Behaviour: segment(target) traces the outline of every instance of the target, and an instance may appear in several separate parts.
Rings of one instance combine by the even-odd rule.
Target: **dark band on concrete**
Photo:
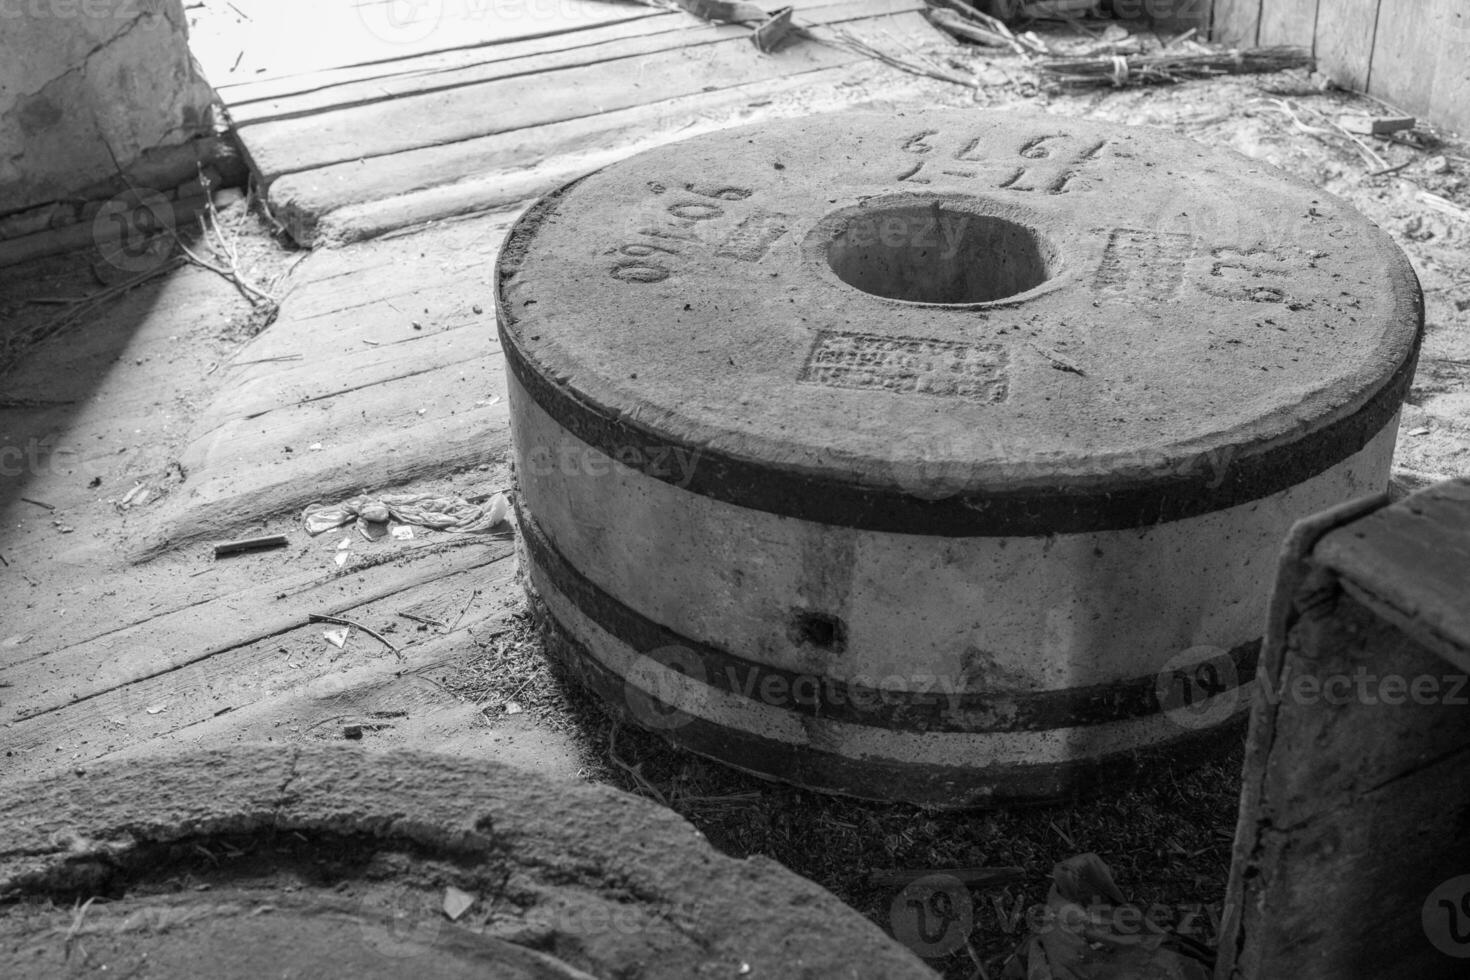
[[[510,370],[538,406],[569,433],[604,454],[652,477],[724,503],[813,522],[870,531],[951,537],[1022,536],[1087,533],[1143,527],[1201,516],[1285,491],[1357,454],[1395,417],[1413,379],[1418,347],[1359,409],[1303,439],[1230,460],[1222,474],[1210,470],[1130,484],[1119,480],[1100,487],[1072,488],[1063,486],[968,493],[937,499],[922,499],[895,487],[868,486],[784,471],[758,460],[741,459],[692,445],[671,446],[670,440],[621,413],[590,403],[567,385],[545,375],[527,361],[508,325],[515,313],[505,309],[500,320],[500,341]],[[696,462],[688,471],[673,472],[661,464],[672,447]],[[523,221],[515,233],[525,241],[535,230]],[[514,238],[506,247],[507,254],[518,252]]]
[[[546,537],[523,508],[517,507],[520,532],[529,556],[552,588],[620,642],[641,654],[673,646],[689,651],[701,663],[704,682],[723,692],[763,702],[763,692],[785,692],[778,707],[807,716],[902,731],[984,733],[1056,730],[1104,724],[1160,714],[1157,675],[1068,689],[1036,692],[947,691],[937,685],[929,691],[903,691],[865,686],[761,664],[682,635],[638,613],[596,585],[574,568]],[[1219,693],[1235,690],[1254,677],[1260,642],[1253,640],[1228,651],[1235,677],[1225,677]]]
[[[1083,797],[1123,783],[1143,771],[1176,766],[1187,767],[1217,759],[1239,743],[1245,732],[1245,713],[1212,729],[1182,732],[1178,738],[1135,751],[1093,756],[1081,745],[1076,759],[1067,762],[966,768],[845,756],[807,746],[782,742],[691,716],[675,730],[662,733],[685,749],[764,778],[779,772],[782,780],[819,791],[889,801],[896,799],[923,806],[956,809],[1000,805],[1039,804]],[[639,723],[627,711],[625,679],[604,666],[553,618],[548,632],[547,655],[576,682],[593,691],[631,723]],[[872,787],[883,787],[883,796],[875,796]]]

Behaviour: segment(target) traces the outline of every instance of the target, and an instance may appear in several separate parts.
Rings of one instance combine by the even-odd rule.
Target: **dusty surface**
[[[147,755],[162,741],[228,745],[248,732],[291,742],[345,738],[344,721],[368,721],[362,743],[458,744],[466,752],[502,753],[512,732],[527,764],[540,765],[551,743],[565,768],[669,800],[730,853],[770,855],[818,880],[880,923],[888,924],[893,894],[868,883],[869,870],[1011,863],[1026,869],[1025,885],[976,895],[974,953],[993,972],[1017,935],[1011,912],[1044,895],[1050,865],[1077,850],[1097,850],[1139,899],[1199,910],[1222,896],[1238,781],[1235,767],[1209,767],[1079,807],[940,819],[919,811],[829,801],[734,777],[625,732],[609,756],[608,722],[593,709],[572,707],[522,644],[507,645],[494,618],[519,600],[512,577],[495,578],[494,595],[473,595],[495,552],[455,565],[447,552],[409,557],[402,542],[359,545],[343,575],[332,560],[338,540],[297,539],[291,549],[214,564],[203,540],[134,566],[127,559],[155,522],[152,507],[189,479],[175,467],[192,426],[229,384],[224,362],[248,349],[250,305],[219,276],[189,265],[131,291],[85,323],[32,350],[2,381],[0,439],[7,467],[0,479],[0,658],[5,772],[60,772],[124,748]],[[1017,61],[945,48],[935,58],[981,71],[980,103],[1160,127],[1269,162],[1341,196],[1385,230],[1407,253],[1425,289],[1427,337],[1404,417],[1396,469],[1406,482],[1470,473],[1470,247],[1470,221],[1418,196],[1429,192],[1462,209],[1470,207],[1470,154],[1462,144],[1427,142],[1424,149],[1373,140],[1389,174],[1345,140],[1323,141],[1296,128],[1285,107],[1306,121],[1375,104],[1343,93],[1321,93],[1298,75],[1218,80],[1167,88],[1042,97]],[[445,592],[430,575],[401,606],[390,597],[358,611],[380,632],[393,622],[424,645],[402,678],[393,655],[359,632],[338,652],[305,619],[325,593],[275,599],[320,579],[336,604],[398,588],[417,562],[432,557],[459,591],[453,609],[430,614],[446,628],[401,620],[397,612]],[[56,311],[29,300],[83,295],[99,289],[86,257],[7,270],[0,291],[0,329],[15,335]],[[444,289],[388,262],[351,284],[365,301],[342,318],[449,322],[449,313],[426,301],[407,313],[418,288],[431,299]],[[88,664],[133,671],[129,683],[72,700],[70,685],[89,674],[47,664],[52,652],[96,638]],[[415,730],[401,716],[373,719],[370,712],[405,710],[358,696],[353,684],[381,685],[385,678],[412,685],[419,705],[458,713]],[[192,666],[148,666],[161,647],[151,620],[195,606],[195,621],[173,642]],[[432,230],[374,243],[429,254],[445,266],[477,258],[489,269],[494,251],[454,252]],[[264,231],[240,232],[244,264],[263,282],[291,265]],[[495,468],[435,474],[436,485],[475,495],[499,488]],[[290,513],[251,519],[232,529],[240,535],[297,528]],[[45,724],[27,725],[11,708],[42,699],[56,707]],[[953,977],[970,977],[975,961],[962,949],[934,961]],[[934,84],[924,104],[970,105],[967,92]],[[404,276],[394,293],[370,294],[361,283]],[[203,671],[222,645],[233,651],[214,672]],[[315,336],[329,343],[337,331],[325,320]],[[129,692],[135,683],[157,684],[143,698]]]
[[[149,977],[246,976],[264,966],[302,976],[401,976],[406,969],[433,976],[669,978],[725,977],[893,979],[932,977],[919,960],[826,892],[762,857],[734,860],[717,853],[694,828],[668,810],[605,787],[554,781],[509,767],[406,752],[373,758],[351,748],[239,747],[235,750],[120,764],[6,789],[0,799],[7,834],[0,857],[0,960],[7,976],[127,974],[147,967]],[[57,907],[71,896],[94,897],[86,914]],[[458,899],[448,922],[443,903]]]
[[[922,496],[976,492],[975,509],[996,507],[994,495],[1032,484],[1051,492],[1126,491],[1206,468],[1200,460],[1229,452],[1227,479],[1242,479],[1259,498],[1263,480],[1242,477],[1270,447],[1293,442],[1292,461],[1334,462],[1362,444],[1319,461],[1315,436],[1377,394],[1412,359],[1420,325],[1417,286],[1402,253],[1349,206],[1267,167],[1148,130],[1005,114],[954,113],[856,114],[781,122],[684,141],[600,171],[537,208],[516,227],[502,271],[503,338],[518,376],[547,411],[563,416],[551,387],[601,422],[582,437],[617,458],[623,418],[652,446],[698,454],[700,466],[733,471],[732,460],[756,460],[777,481],[790,471],[833,488],[884,482],[918,442],[943,475]],[[1034,275],[996,286],[962,276],[1008,262],[1035,266]],[[1285,486],[1299,479],[1285,459],[1269,464]]]

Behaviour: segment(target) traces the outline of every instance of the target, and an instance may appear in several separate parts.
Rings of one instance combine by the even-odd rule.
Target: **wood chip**
[[[283,535],[270,535],[221,543],[214,546],[215,558],[246,552],[287,547],[290,541]]]

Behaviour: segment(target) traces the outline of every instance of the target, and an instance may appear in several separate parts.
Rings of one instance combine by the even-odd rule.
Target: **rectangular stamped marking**
[[[993,404],[1003,402],[1008,395],[1007,354],[1001,345],[923,338],[906,338],[842,331],[820,331],[798,379],[803,382],[833,387],[958,398]]]
[[[1183,282],[1186,263],[1195,252],[1196,240],[1188,234],[1155,232],[1115,227],[1110,231],[1101,262],[1094,280],[1094,290],[1103,298],[1132,301],[1141,299],[1160,302],[1173,300]]]
[[[789,216],[782,214],[758,210],[744,219],[725,239],[717,249],[716,255],[747,262],[758,262],[788,229]]]

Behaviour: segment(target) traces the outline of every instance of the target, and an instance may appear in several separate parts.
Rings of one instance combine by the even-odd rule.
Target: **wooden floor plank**
[[[283,175],[334,164],[538,126],[745,83],[850,62],[855,56],[846,50],[813,43],[794,44],[773,55],[763,56],[745,39],[730,39],[682,49],[612,60],[534,76],[510,78],[348,108],[320,115],[240,127],[239,135],[254,168],[267,186]]]
[[[419,424],[400,428],[367,425],[343,434],[319,451],[294,454],[277,465],[259,465],[260,457],[220,445],[218,454],[202,454],[202,476],[190,482],[190,492],[173,496],[152,518],[152,525],[131,557],[134,562],[147,561],[182,545],[225,535],[234,528],[250,525],[269,515],[298,511],[311,501],[343,499],[365,490],[387,491],[441,473],[460,471],[509,459],[510,443],[507,408],[503,400],[495,405],[462,411],[452,409]],[[264,453],[275,447],[282,434],[269,425],[250,435],[250,447]],[[354,401],[364,413],[374,407],[370,397]],[[219,435],[227,441],[230,434],[220,429]]]
[[[508,541],[481,536],[463,541],[382,552],[400,555],[399,561],[366,568],[334,568],[327,547],[317,571],[231,595],[161,616],[100,638],[49,653],[44,657],[9,666],[0,674],[18,693],[6,702],[4,721],[16,724],[58,711],[63,707],[213,659],[219,655],[267,641],[308,624],[308,614],[343,615],[366,604],[502,561],[513,553]]]
[[[601,2],[597,0],[453,0],[449,2],[393,3],[361,3],[344,0],[251,0],[235,0],[227,6],[215,4],[191,13],[191,48],[211,83],[220,87],[234,80],[275,78],[348,66],[386,63],[407,57],[569,31],[576,28],[650,16],[650,8],[634,3]]]
[[[855,54],[834,67],[754,80],[658,102],[495,135],[424,148],[287,175],[271,186],[271,204],[312,242],[353,242],[388,230],[453,215],[517,205],[562,183],[641,149],[741,122],[850,107],[871,99],[885,99],[918,89],[915,78]],[[934,39],[933,30],[917,14],[857,22],[875,42],[896,38],[917,46]]]
[[[359,348],[353,352],[326,359],[314,353],[311,361],[280,363],[277,370],[245,381],[234,388],[229,397],[216,400],[195,422],[195,431],[208,433],[236,420],[248,421],[283,408],[304,406],[346,393],[433,373],[434,377],[455,376],[444,372],[464,367],[464,363],[499,349],[498,338],[491,332],[469,324],[452,330],[444,330],[400,343]]]
[[[501,543],[490,560],[482,555],[478,564],[358,597],[319,609],[301,604],[279,633],[256,641],[205,651],[176,669],[144,676],[0,727],[0,749],[9,754],[7,772],[34,773],[56,769],[58,761],[70,767],[220,716],[228,725],[234,721],[224,714],[267,701],[288,701],[301,698],[324,701],[443,657],[447,649],[463,647],[471,629],[484,620],[503,616],[519,591],[514,587],[514,561],[508,546]],[[323,639],[323,625],[306,622],[306,612],[335,608],[338,615],[383,626],[382,619],[392,617],[398,605],[432,589],[453,589],[466,585],[482,593],[455,633],[404,645],[401,658],[359,631],[340,652]]]
[[[310,115],[421,94],[427,94],[510,77],[535,76],[620,59],[732,40],[749,40],[750,29],[744,25],[708,23],[684,14],[674,20],[656,22],[655,29],[592,43],[579,37],[575,46],[568,45],[527,55],[507,57],[430,72],[382,75],[287,96],[245,103],[228,95],[231,119],[239,126]],[[922,10],[922,0],[840,0],[836,2],[812,3],[803,8],[798,18],[814,24],[834,23]]]
[[[344,66],[263,79],[247,79],[220,86],[217,91],[221,99],[232,111],[264,101],[282,100],[360,82],[400,76],[428,75],[515,58],[523,58],[553,50],[569,50],[618,39],[686,28],[699,21],[684,12],[648,7],[644,16],[595,25],[576,24],[566,29],[523,38],[406,57],[376,64]]]

